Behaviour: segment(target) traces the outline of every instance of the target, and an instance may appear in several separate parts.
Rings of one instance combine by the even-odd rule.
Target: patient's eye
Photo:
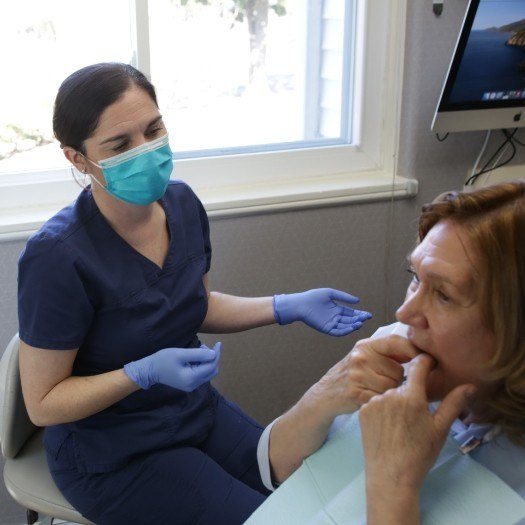
[[[436,289],[435,292],[441,301],[447,303],[451,301],[451,298],[442,291],[438,289]]]
[[[410,267],[405,270],[412,276],[412,282],[418,284],[420,283],[419,279],[414,269]]]

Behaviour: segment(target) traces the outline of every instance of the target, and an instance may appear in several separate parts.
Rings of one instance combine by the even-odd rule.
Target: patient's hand
[[[382,507],[388,508],[390,514],[395,513],[397,508],[404,519],[399,522],[406,523],[418,523],[417,516],[411,510],[417,512],[419,493],[426,475],[435,462],[443,446],[452,423],[463,410],[474,387],[470,385],[463,385],[456,388],[442,401],[434,415],[429,411],[426,390],[428,376],[436,363],[428,354],[422,354],[410,364],[405,384],[371,400],[360,412],[360,419],[366,466],[367,498],[369,514],[378,516],[378,520],[370,519],[368,523],[381,523]],[[413,513],[414,520],[406,518]]]
[[[418,355],[419,351],[408,339],[395,335],[382,338],[366,339],[359,341],[348,355],[332,367],[305,395],[315,402],[325,414],[334,417],[341,414],[354,412],[376,395],[382,394],[388,390],[396,388],[401,384],[403,377],[403,369],[401,364],[409,361]]]
[[[300,466],[304,459],[320,448],[324,442],[335,417],[341,414],[353,412],[370,400],[372,396],[381,394],[387,390],[398,387],[403,378],[403,369],[401,363],[409,361],[420,353],[406,338],[395,335],[383,338],[367,339],[358,342],[348,355],[334,366],[314,385],[305,394],[291,409],[277,420],[271,432],[269,448],[269,455],[274,481],[281,483],[285,480]]]

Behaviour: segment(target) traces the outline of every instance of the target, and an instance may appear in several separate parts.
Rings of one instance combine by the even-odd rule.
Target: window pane
[[[2,51],[2,67],[4,72],[10,72],[11,76],[0,83],[0,173],[62,167],[68,165],[52,133],[52,115],[54,99],[60,83],[70,74],[81,67],[98,62],[107,61],[131,62],[133,52],[131,41],[129,0],[91,0],[87,2],[64,2],[60,0],[20,0],[9,3],[0,19],[0,47]]]
[[[250,2],[235,0],[208,0],[209,5],[204,5],[198,0],[155,0],[149,2],[149,22],[151,75],[158,92],[161,109],[172,137],[172,145],[177,152],[224,149],[246,146],[322,140],[326,139],[348,141],[347,130],[341,135],[341,117],[347,104],[342,93],[348,93],[348,86],[343,86],[343,67],[349,56],[343,56],[345,28],[345,0],[257,0]],[[248,13],[245,4],[257,4],[259,16]],[[248,24],[259,29],[250,31]]]

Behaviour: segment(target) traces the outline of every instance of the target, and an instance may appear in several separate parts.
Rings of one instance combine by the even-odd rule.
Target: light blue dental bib
[[[366,502],[364,456],[357,413],[352,415],[323,447],[304,461],[303,465],[271,495],[263,505],[246,521],[247,525],[366,525]],[[513,525],[525,516],[525,501],[497,476],[468,456],[461,453],[458,444],[449,437],[436,463],[427,476],[421,495],[421,523],[427,525]]]

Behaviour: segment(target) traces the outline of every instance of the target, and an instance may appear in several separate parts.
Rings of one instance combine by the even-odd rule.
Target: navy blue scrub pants
[[[214,424],[205,442],[194,446],[169,448],[154,452],[132,461],[122,469],[102,474],[83,474],[71,468],[72,440],[67,438],[57,458],[48,458],[51,471],[56,484],[69,502],[83,515],[98,525],[157,525],[166,524],[231,525],[242,524],[265,499],[269,492],[262,486],[256,456],[257,444],[263,429],[236,406],[219,395]]]

